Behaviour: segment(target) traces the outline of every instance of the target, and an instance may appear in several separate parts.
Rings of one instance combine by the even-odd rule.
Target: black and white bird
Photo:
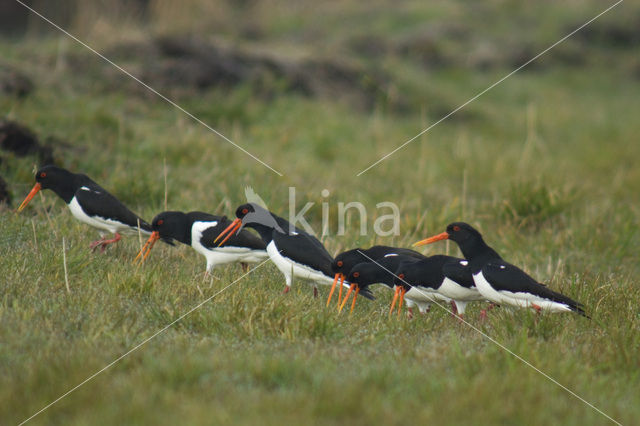
[[[267,210],[255,203],[247,203],[238,207],[236,211],[236,219],[216,238],[216,242],[220,240],[219,245],[223,244],[236,233],[246,226],[256,230],[266,245],[266,250],[270,259],[285,276],[285,294],[290,290],[294,277],[312,282],[314,290],[314,296],[317,296],[317,284],[331,285],[335,278],[331,268],[333,258],[327,251],[320,241],[308,233],[294,226],[284,219]],[[362,296],[373,298],[370,293],[366,292]]]
[[[51,165],[47,165],[38,170],[35,176],[36,183],[30,192],[19,207],[18,212],[22,211],[41,189],[51,189],[67,204],[73,216],[80,221],[100,230],[101,239],[91,243],[90,248],[95,250],[99,246],[103,252],[107,245],[115,243],[121,239],[121,233],[130,234],[140,233],[148,235],[152,232],[149,224],[130,210],[120,201],[84,174],[73,173],[65,169]],[[107,232],[115,235],[110,239],[105,238]]]
[[[469,302],[486,300],[475,287],[471,271],[466,260],[444,255],[434,255],[415,262],[403,262],[397,269],[394,283],[405,292],[404,299],[419,299],[421,303],[429,305],[433,302],[450,301],[452,306],[453,314],[462,318],[465,312],[466,307]]]
[[[216,265],[239,262],[246,272],[249,263],[258,263],[268,258],[265,245],[262,239],[245,230],[231,237],[224,245],[219,247],[214,241],[232,222],[225,216],[219,216],[197,211],[185,213],[178,211],[168,211],[158,214],[152,221],[152,233],[136,259],[140,257],[144,260],[149,254],[155,242],[159,239],[169,243],[177,241],[190,246],[197,252],[205,256],[207,262],[205,271],[210,274]]]
[[[461,222],[448,224],[447,231],[415,243],[414,246],[419,246],[445,239],[451,239],[457,243],[469,264],[477,290],[487,299],[499,305],[509,305],[517,307],[532,308],[539,312],[543,310],[554,312],[571,311],[586,316],[581,304],[564,295],[551,290],[531,277],[519,268],[504,261],[497,252],[486,244],[480,233],[469,224]]]
[[[335,289],[338,279],[340,279],[340,288],[338,300],[339,307],[342,299],[342,284],[349,273],[354,266],[360,263],[372,262],[376,260],[381,259],[389,255],[397,255],[411,257],[419,259],[424,258],[422,254],[410,249],[393,247],[389,246],[377,245],[367,249],[361,248],[357,248],[340,253],[336,256],[331,265],[332,271],[334,274],[334,282],[332,288],[328,297],[326,306],[328,307]]]
[[[350,294],[355,290],[350,312],[353,311],[359,292],[368,289],[369,285],[382,284],[390,289],[394,289],[395,272],[403,262],[418,262],[422,256],[418,257],[411,254],[398,254],[390,252],[385,255],[374,260],[370,258],[362,256],[362,254],[354,255],[353,253],[343,258],[345,263],[358,257],[362,257],[364,261],[353,265],[347,273],[345,277],[350,284],[349,290],[341,304],[338,305],[340,312],[348,300]],[[413,301],[408,301],[411,309],[414,306]],[[410,316],[414,313],[410,309]],[[375,250],[368,253],[374,254]]]

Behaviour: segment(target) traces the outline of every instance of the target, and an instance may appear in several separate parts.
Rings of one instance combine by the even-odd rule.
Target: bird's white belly
[[[496,291],[483,276],[481,272],[473,275],[476,286],[481,294],[489,300],[498,304],[504,304],[524,308],[533,307],[534,304],[544,310],[555,311],[568,311],[572,310],[567,305],[539,297],[529,293],[519,292],[512,292],[504,290]]]
[[[508,301],[504,300],[503,296],[497,291],[492,287],[480,271],[472,276],[473,278],[477,289],[482,296],[488,300],[495,303],[500,304],[506,303],[510,304]]]
[[[264,250],[253,250],[248,248],[230,247],[215,248],[209,249],[199,244],[197,247],[194,243],[193,247],[197,252],[205,256],[207,263],[206,271],[210,272],[215,266],[224,264],[237,262],[252,263],[257,263],[267,258],[268,256]]]
[[[540,297],[529,293],[519,292],[499,291],[506,303],[507,303],[517,307],[527,308],[537,306],[544,310],[555,312],[566,311],[572,311],[567,305]]]
[[[208,248],[201,244],[202,233],[207,229],[217,225],[217,221],[212,221],[208,222],[200,221],[192,224],[192,248],[205,257],[207,261],[207,265],[206,269],[209,273],[217,265],[237,262],[256,263],[265,260],[268,256],[265,250],[256,250],[246,247],[240,247],[228,246]]]
[[[116,221],[96,216],[92,217],[85,213],[74,195],[68,206],[73,216],[80,221],[93,227],[113,233],[120,232],[124,230],[129,230],[132,229],[128,226]]]
[[[284,274],[287,279],[287,285],[290,285],[291,279],[294,277],[306,280],[310,280],[316,282],[329,285],[333,285],[333,277],[328,277],[322,273],[313,269],[309,266],[298,263],[287,258],[281,255],[274,242],[272,240],[267,246],[267,252],[269,257],[279,270]]]
[[[423,287],[413,287],[408,291],[406,292],[404,297],[417,303],[427,303],[438,302],[442,301],[449,302],[451,299],[444,296],[436,291],[431,289],[427,289]]]
[[[471,288],[467,288],[461,285],[450,279],[445,277],[444,281],[438,289],[438,292],[445,296],[455,300],[462,301],[472,301],[483,300],[485,299],[475,287]]]

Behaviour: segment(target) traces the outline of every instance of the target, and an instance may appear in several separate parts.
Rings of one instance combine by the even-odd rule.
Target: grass
[[[468,308],[468,321],[621,423],[632,424],[640,415],[640,327],[638,273],[640,177],[637,165],[640,149],[637,143],[640,80],[628,71],[638,64],[632,49],[576,43],[587,64],[577,67],[555,62],[553,51],[541,59],[543,67],[520,72],[359,178],[355,174],[510,71],[502,66],[480,71],[459,65],[425,70],[419,61],[392,53],[379,60],[350,52],[346,47],[355,36],[371,34],[393,41],[420,30],[425,22],[454,20],[480,39],[513,35],[512,43],[545,47],[601,10],[600,3],[533,6],[518,11],[512,2],[488,2],[478,11],[487,19],[477,20],[464,3],[443,2],[432,7],[416,2],[397,8],[380,1],[366,7],[360,4],[287,7],[278,2],[257,2],[245,13],[226,4],[193,3],[197,17],[155,1],[153,17],[143,25],[125,18],[121,32],[110,37],[109,15],[93,32],[83,23],[75,27],[87,43],[105,48],[123,39],[200,29],[244,44],[243,27],[260,26],[259,47],[307,55],[333,53],[385,70],[410,108],[395,112],[382,104],[369,111],[354,110],[347,102],[282,94],[269,99],[254,97],[251,85],[179,95],[179,103],[285,175],[280,178],[159,99],[133,91],[126,77],[107,80],[100,60],[56,35],[0,41],[2,59],[26,71],[36,82],[36,92],[23,100],[0,96],[0,114],[27,124],[43,137],[51,134],[70,143],[57,152],[63,166],[89,174],[148,220],[164,209],[165,188],[170,209],[231,213],[244,199],[244,187],[250,184],[274,211],[287,215],[288,186],[296,186],[298,207],[315,201],[307,219],[320,230],[322,202],[329,202],[331,235],[323,240],[330,252],[378,243],[404,246],[441,230],[452,220],[465,220],[477,226],[500,253],[550,286],[585,303],[592,321],[573,315],[543,315],[537,322],[531,312],[494,310],[486,322],[479,322],[480,305]],[[287,296],[280,295],[284,281],[274,266],[267,263],[35,418],[33,424],[219,424],[354,424],[426,422],[441,424],[607,424],[607,419],[440,309],[413,320],[386,317],[391,295],[379,289],[376,302],[360,301],[351,317],[323,307],[327,291],[316,301],[307,285],[297,283]],[[21,214],[1,208],[0,375],[0,424],[17,424],[241,276],[239,266],[220,267],[212,280],[203,279],[204,260],[187,247],[157,246],[143,268],[131,264],[141,242],[129,237],[103,255],[92,255],[86,247],[98,234],[73,220],[62,201],[45,191]],[[393,201],[401,210],[401,235],[382,238],[374,235],[360,236],[355,219],[344,236],[337,236],[337,202],[361,201],[372,215],[378,202]],[[1,152],[0,174],[8,181],[17,204],[33,185],[34,160]],[[474,44],[446,43],[448,55],[462,62]],[[637,12],[625,3],[599,26]],[[453,245],[442,243],[427,247],[424,253],[459,253]],[[74,72],[67,63],[85,54],[86,72]],[[66,291],[61,238],[65,238],[70,293]],[[169,17],[179,12],[173,27]]]

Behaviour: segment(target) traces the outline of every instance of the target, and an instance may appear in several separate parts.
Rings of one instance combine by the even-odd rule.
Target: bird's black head
[[[263,226],[269,229],[275,229],[280,232],[284,233],[285,232],[279,225],[272,214],[266,209],[255,203],[247,203],[240,206],[236,209],[236,217],[240,220],[242,225],[239,229],[245,226],[257,227],[254,225]],[[237,227],[234,231],[238,231]]]
[[[346,276],[351,269],[357,264],[366,260],[367,260],[363,255],[358,252],[363,249],[356,248],[348,251],[343,252],[337,255],[334,259],[331,264],[332,272],[344,274]]]
[[[463,243],[471,238],[475,239],[477,238],[481,238],[481,234],[474,228],[470,225],[464,222],[455,222],[448,225],[446,229],[446,233],[448,234],[448,238],[458,243]]]
[[[363,263],[356,264],[350,271],[347,277],[347,281],[353,284],[355,284],[362,289],[373,284],[384,284],[391,287],[393,285],[394,273],[386,266],[377,262],[361,262]]]
[[[242,205],[237,208],[235,213],[237,218],[242,219],[244,219],[248,214],[257,212],[253,204],[251,203],[247,203]]]
[[[30,192],[17,210],[18,212],[22,211],[34,196],[42,189],[51,189],[68,204],[71,202],[78,187],[77,177],[82,175],[77,175],[59,167],[51,165],[47,165],[38,170],[35,176],[36,183]]]
[[[52,165],[45,165],[36,172],[35,179],[42,189],[55,189],[66,186],[72,185],[74,180],[75,174],[68,171],[68,170]]]
[[[450,257],[442,255],[436,255],[416,261],[403,261],[396,270],[396,277],[394,284],[403,286],[407,289],[412,286],[419,286],[430,287],[436,289],[440,286],[444,278],[442,270],[444,263],[451,262]]]
[[[174,240],[187,244],[191,244],[191,224],[186,214],[178,211],[166,211],[155,216],[152,222],[152,229],[159,233],[160,238],[165,242],[170,243]]]
[[[393,285],[399,286],[408,290],[411,288],[412,284],[416,282],[417,277],[415,273],[415,268],[412,268],[412,263],[408,262],[400,264],[395,272],[395,276],[393,280]]]
[[[472,243],[476,241],[482,241],[481,234],[470,225],[463,222],[455,222],[448,225],[445,232],[436,235],[417,242],[413,244],[414,247],[421,246],[445,239],[450,239],[459,244],[462,248],[465,244]]]

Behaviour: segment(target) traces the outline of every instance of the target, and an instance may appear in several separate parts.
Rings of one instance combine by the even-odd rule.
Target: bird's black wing
[[[442,267],[443,275],[456,283],[464,287],[469,288],[475,287],[472,273],[467,261],[463,259],[453,258],[455,260],[445,263]]]
[[[573,310],[585,315],[581,304],[562,294],[555,292],[544,285],[538,282],[523,271],[517,267],[501,260],[495,260],[487,263],[482,269],[482,274],[495,290],[500,291],[507,291],[513,293],[528,293],[555,302],[561,303],[567,305]]]
[[[214,241],[219,235],[223,231],[232,223],[226,216],[218,216],[200,212],[190,212],[189,217],[194,221],[211,222],[212,225],[204,230],[200,239],[200,244],[207,248],[214,248],[218,246]],[[256,250],[265,250],[266,247],[262,239],[258,237],[248,230],[243,229],[239,233],[235,233],[220,247],[241,247]]]
[[[420,253],[410,249],[396,247],[377,245],[365,250],[361,250],[365,255],[372,259],[378,259],[391,254],[399,255],[420,259],[422,259],[426,257]],[[365,260],[370,261],[370,258]]]
[[[84,212],[89,216],[96,216],[117,221],[134,228],[140,227],[143,231],[152,232],[152,226],[127,208],[124,204],[111,194],[95,183],[91,183],[83,186],[76,191],[75,196],[78,203]]]
[[[324,274],[329,277],[334,277],[331,267],[332,257],[327,251],[320,241],[305,232],[297,232],[290,234],[284,234],[274,230],[273,233],[273,240],[281,255],[298,263],[306,265]]]

